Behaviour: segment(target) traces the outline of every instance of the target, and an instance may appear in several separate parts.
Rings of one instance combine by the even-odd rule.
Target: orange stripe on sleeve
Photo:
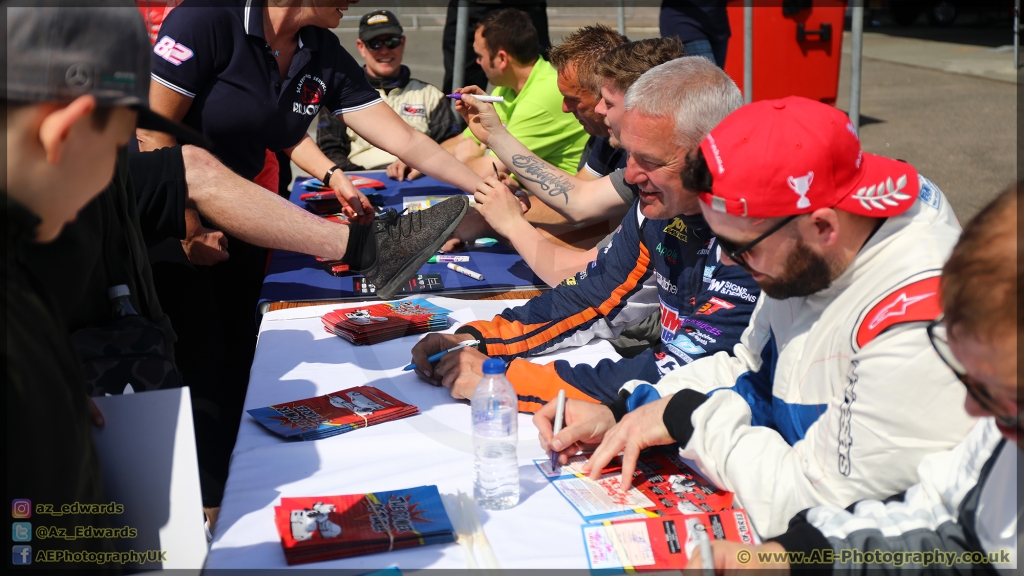
[[[505,343],[509,340],[519,338],[541,328],[548,323],[524,324],[517,321],[511,322],[498,315],[489,322],[475,322],[468,324],[481,332],[485,339],[499,339],[503,342],[486,342],[487,355],[492,356],[516,356],[521,355],[599,316],[605,316],[620,305],[624,296],[634,290],[648,269],[650,262],[650,256],[646,246],[640,243],[640,254],[637,263],[625,280],[616,287],[607,298],[598,307],[589,307],[558,322],[546,329],[514,343]]]
[[[519,412],[536,412],[546,403],[556,398],[559,390],[566,390],[566,398],[598,403],[597,400],[580,391],[559,377],[553,363],[545,364],[537,364],[524,359],[516,359],[511,362],[506,372],[506,376],[515,389],[519,399]]]

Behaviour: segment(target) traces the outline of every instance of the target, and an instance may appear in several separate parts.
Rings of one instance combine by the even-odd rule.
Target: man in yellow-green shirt
[[[528,15],[519,10],[510,8],[493,12],[477,25],[472,48],[490,83],[496,86],[491,95],[504,97],[504,102],[495,105],[498,114],[512,135],[540,158],[566,172],[575,173],[588,136],[576,118],[562,109],[562,96],[558,89],[556,70],[540,55],[537,33]],[[498,158],[492,154],[467,129],[441,145],[481,176],[493,175],[495,167],[502,172],[509,172]],[[403,178],[409,169],[399,161],[387,168],[389,176]],[[419,175],[413,170],[410,179]]]

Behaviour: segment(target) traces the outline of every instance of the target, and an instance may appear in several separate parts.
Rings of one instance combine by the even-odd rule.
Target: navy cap
[[[8,65],[4,99],[14,102],[41,102],[64,101],[91,94],[101,106],[125,106],[138,112],[137,127],[169,133],[181,142],[209,146],[209,142],[198,132],[157,114],[149,108],[149,96],[151,47],[141,15],[137,8],[124,2],[99,2],[90,6],[76,6],[69,2],[43,7],[7,7],[7,43],[0,48],[0,59]]]
[[[365,13],[360,20],[358,33],[359,39],[365,42],[382,35],[403,35],[403,29],[396,16],[391,11],[380,9]]]

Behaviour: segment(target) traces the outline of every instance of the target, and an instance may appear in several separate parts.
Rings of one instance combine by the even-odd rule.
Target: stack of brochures
[[[454,532],[436,486],[422,486],[408,489],[362,494],[320,497],[282,498],[280,505],[275,507],[275,521],[288,565],[342,558],[454,541]]]
[[[349,432],[356,429],[419,414],[418,407],[400,401],[371,386],[360,386],[320,396],[249,410],[249,414],[261,424],[273,432],[288,439],[315,440]]]
[[[434,305],[424,299],[403,300],[335,310],[323,315],[321,319],[326,330],[357,345],[373,344],[409,335],[448,328],[448,317],[450,310]]]

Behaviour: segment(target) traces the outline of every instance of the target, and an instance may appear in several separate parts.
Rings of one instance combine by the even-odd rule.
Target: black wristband
[[[325,186],[329,186],[329,181],[331,177],[334,172],[341,169],[338,165],[335,165],[329,169],[326,173],[322,181]]]
[[[628,411],[627,402],[631,394],[625,390],[620,390],[617,398],[615,401],[602,403],[611,410],[616,422],[620,421]]]
[[[673,395],[666,406],[663,416],[663,421],[670,436],[678,442],[681,447],[685,447],[694,431],[690,415],[709,398],[706,395],[690,389],[683,389]]]
[[[476,347],[480,352],[486,355],[487,353],[487,348],[484,342],[484,338],[481,332],[472,326],[464,325],[455,330],[455,334],[470,334],[474,339],[479,341],[479,343]]]

